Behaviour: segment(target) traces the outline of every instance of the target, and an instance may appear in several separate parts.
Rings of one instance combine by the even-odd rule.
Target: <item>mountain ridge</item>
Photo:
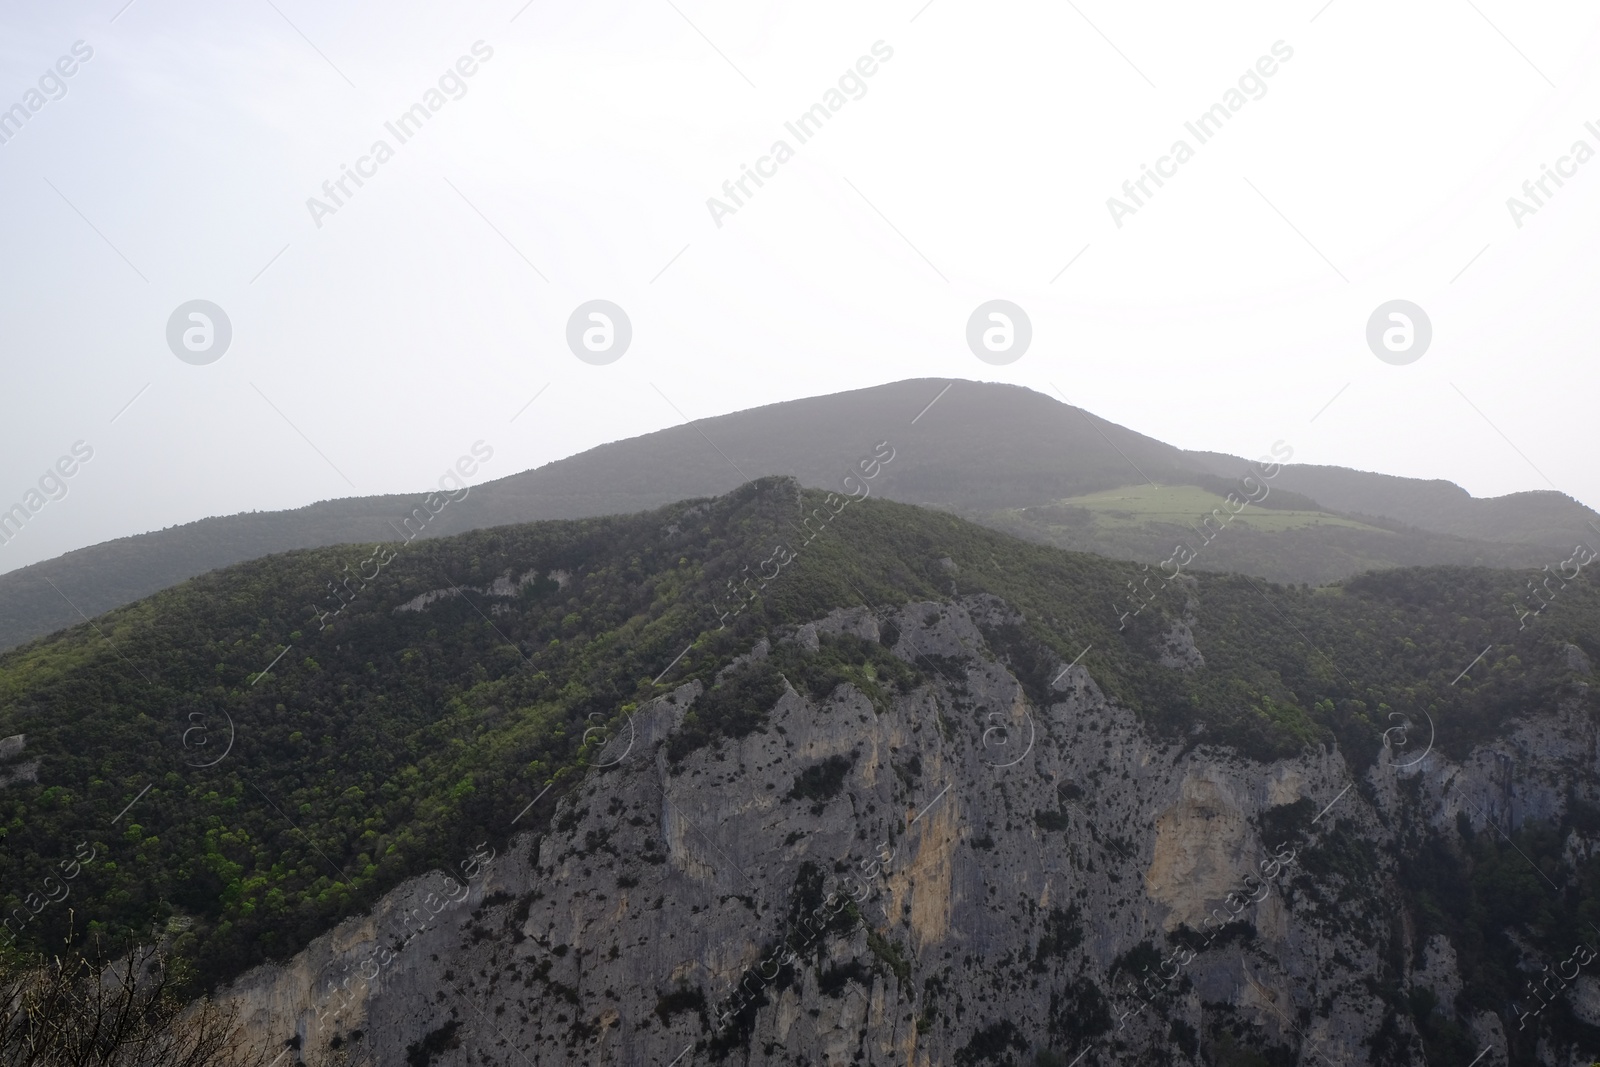
[[[1497,1045],[1511,1063],[1541,1062],[1504,1007],[1582,918],[1600,918],[1600,716],[1590,663],[1600,654],[1600,589],[1577,581],[1521,628],[1517,574],[1475,567],[1380,571],[1315,591],[1230,575],[1183,573],[1131,619],[1117,607],[1142,572],[1136,565],[1019,540],[941,511],[802,488],[794,479],[770,478],[643,514],[505,526],[413,542],[375,571],[355,565],[365,546],[296,550],[204,575],[0,658],[0,734],[18,738],[2,762],[0,905],[28,949],[59,942],[74,922],[110,939],[162,928],[206,988],[232,980],[261,1035],[295,1050],[367,1042],[387,1063],[427,1052],[440,1067],[547,1057],[554,1063],[746,1060],[778,1067],[789,1044],[830,1062],[995,1063],[1148,1056],[1219,1063],[1294,1062],[1323,1044],[1370,1063],[1455,1062],[1468,1041]],[[415,947],[397,920],[425,889],[413,880],[482,855],[504,857]],[[1600,1050],[1577,997],[1539,1022],[1538,1040],[1569,1050]],[[1260,852],[1288,847],[1300,857],[1260,901],[1239,905]],[[369,579],[331,619],[315,605],[347,566]],[[331,1024],[328,982],[354,971],[371,985]],[[78,855],[70,911],[33,891]],[[791,938],[796,917],[832,899],[839,924]],[[1144,979],[1185,950],[1194,954],[1166,983]],[[867,861],[881,843],[905,858],[873,873]],[[1200,917],[1225,904],[1239,916],[1207,930]],[[382,944],[398,961],[358,971]]]
[[[1143,483],[1190,484],[1202,475],[1235,480],[1249,469],[1247,460],[1216,453],[1186,452],[1019,385],[914,378],[881,386],[747,409],[603,445],[541,467],[482,483],[438,517],[427,537],[516,522],[635,513],[679,500],[728,492],[752,476],[793,475],[809,487],[834,486],[870,442],[887,439],[902,457],[875,491],[904,502],[938,506],[1037,541],[1129,559],[1154,560],[1166,556],[1180,527],[1155,525],[1136,533],[1078,529],[1013,513],[1085,493]],[[1337,497],[1346,511],[1405,525],[1385,536],[1317,531],[1274,539],[1246,534],[1216,549],[1206,567],[1319,583],[1375,567],[1443,563],[1536,567],[1564,555],[1595,514],[1567,497],[1541,492],[1480,500],[1453,486],[1329,468],[1287,465],[1274,480],[1275,490],[1297,492],[1333,509],[1311,489]],[[295,548],[398,538],[393,525],[417,506],[416,496],[392,494],[325,501],[286,511],[239,513],[106,542],[0,575],[0,648],[11,647],[103,611],[220,566]],[[1447,486],[1468,502],[1424,508],[1409,499],[1417,485]]]

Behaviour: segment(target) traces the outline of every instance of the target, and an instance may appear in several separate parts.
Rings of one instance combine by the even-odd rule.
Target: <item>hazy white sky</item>
[[[1256,455],[1282,437],[1303,461],[1455,480],[1480,496],[1553,485],[1600,506],[1586,379],[1600,307],[1593,297],[1600,166],[1573,143],[1600,150],[1600,15],[1575,2],[1317,0],[1229,6],[963,2],[743,4],[688,0],[340,4],[285,0],[10,3],[0,4],[0,110],[21,104],[0,148],[0,199],[7,207],[0,271],[0,507],[19,499],[79,439],[95,453],[0,554],[1,571],[112,537],[239,510],[285,508],[333,496],[422,489],[479,438],[496,450],[479,477],[497,477],[681,420],[656,387],[690,418],[916,376],[1005,380],[1040,389],[1176,445]],[[607,366],[580,362],[565,344],[568,316],[589,299],[613,300],[632,318],[632,346]],[[1432,347],[1409,366],[1382,363],[1366,345],[1368,317],[1395,298],[1416,302],[1432,319]],[[994,367],[967,348],[967,317],[997,297],[1028,312],[1034,339],[1020,360]],[[213,301],[232,321],[231,346],[216,362],[193,366],[168,349],[168,318],[190,300]],[[783,139],[794,152],[719,227],[705,203]],[[1135,212],[1115,222],[1106,202],[1184,139],[1193,152]],[[844,78],[841,107],[806,144],[785,129]],[[1518,221],[1506,205],[1547,165],[1569,174]],[[1236,110],[1205,144],[1185,128],[1244,79]],[[370,174],[317,219],[306,201],[358,163]],[[433,90],[438,108],[404,144],[386,127]],[[893,56],[847,77],[879,41]],[[1246,76],[1277,48],[1271,78]],[[393,157],[361,163],[383,139]]]

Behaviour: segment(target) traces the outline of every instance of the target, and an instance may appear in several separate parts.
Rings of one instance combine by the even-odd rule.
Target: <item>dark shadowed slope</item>
[[[427,537],[516,522],[637,512],[689,497],[722,494],[753,477],[790,474],[808,486],[848,491],[842,480],[883,441],[895,455],[874,484],[874,495],[947,509],[1025,537],[1065,547],[1154,563],[1166,557],[1249,469],[1242,458],[1181,450],[1025,388],[994,383],[917,379],[731,413],[609,444],[479,486],[426,525]],[[1325,467],[1287,467],[1277,474],[1269,507],[1291,502],[1302,513],[1293,520],[1246,511],[1194,564],[1201,569],[1249,571],[1279,580],[1320,582],[1370,569],[1411,564],[1456,563],[1538,567],[1584,536],[1594,513],[1561,494],[1542,492],[1478,501],[1454,485]],[[143,596],[219,567],[275,552],[340,543],[398,539],[397,527],[423,501],[424,489],[414,497],[396,495],[330,500],[294,510],[219,517],[104,543],[0,576],[0,648],[11,647]],[[1216,497],[1199,507],[1191,494],[1174,496],[1166,514],[1132,522],[1073,503],[1087,494],[1149,484],[1204,487]],[[1342,523],[1330,511],[1377,517],[1377,521]]]

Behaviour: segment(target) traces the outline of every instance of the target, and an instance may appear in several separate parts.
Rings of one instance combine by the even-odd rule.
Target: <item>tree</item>
[[[11,954],[0,960],[0,1067],[266,1067],[267,1049],[249,1039],[233,1014],[204,999],[187,1005],[178,990],[185,984],[185,968],[163,944],[139,945],[113,961],[97,950],[94,955],[26,956]]]

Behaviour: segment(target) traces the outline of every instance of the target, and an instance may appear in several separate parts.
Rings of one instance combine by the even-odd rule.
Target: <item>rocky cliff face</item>
[[[312,1063],[328,1052],[376,1063],[549,1065],[1123,1063],[1301,1064],[1425,1063],[1414,999],[1432,994],[1436,1023],[1456,1028],[1487,1063],[1504,1063],[1525,1002],[1475,1014],[1455,1007],[1464,981],[1450,939],[1434,934],[1418,951],[1399,855],[1452,834],[1502,834],[1595,793],[1598,732],[1571,708],[1531,708],[1518,730],[1454,763],[1440,753],[1425,721],[1398,726],[1359,780],[1337,750],[1264,764],[1201,743],[1153,740],[1131,710],[1106,699],[1085,664],[1056,663],[1045,699],[1030,699],[1000,638],[1015,615],[1003,601],[984,596],[833,613],[754,649],[733,674],[791,643],[805,656],[839,633],[886,645],[926,680],[880,701],[849,683],[817,700],[789,686],[756,731],[673,757],[667,742],[705,695],[695,682],[641,708],[541,831],[522,833],[494,858],[463,841],[461,871],[408,882],[368,917],[343,924],[289,963],[254,970],[227,991],[258,1031]],[[1585,974],[1561,992],[1571,1014],[1600,1019],[1600,985]],[[1173,638],[1170,670],[1204,662],[1185,629]],[[1545,1062],[1578,1062],[1553,1039],[1539,1048]],[[1584,858],[1596,843],[1575,833],[1566,848]]]

